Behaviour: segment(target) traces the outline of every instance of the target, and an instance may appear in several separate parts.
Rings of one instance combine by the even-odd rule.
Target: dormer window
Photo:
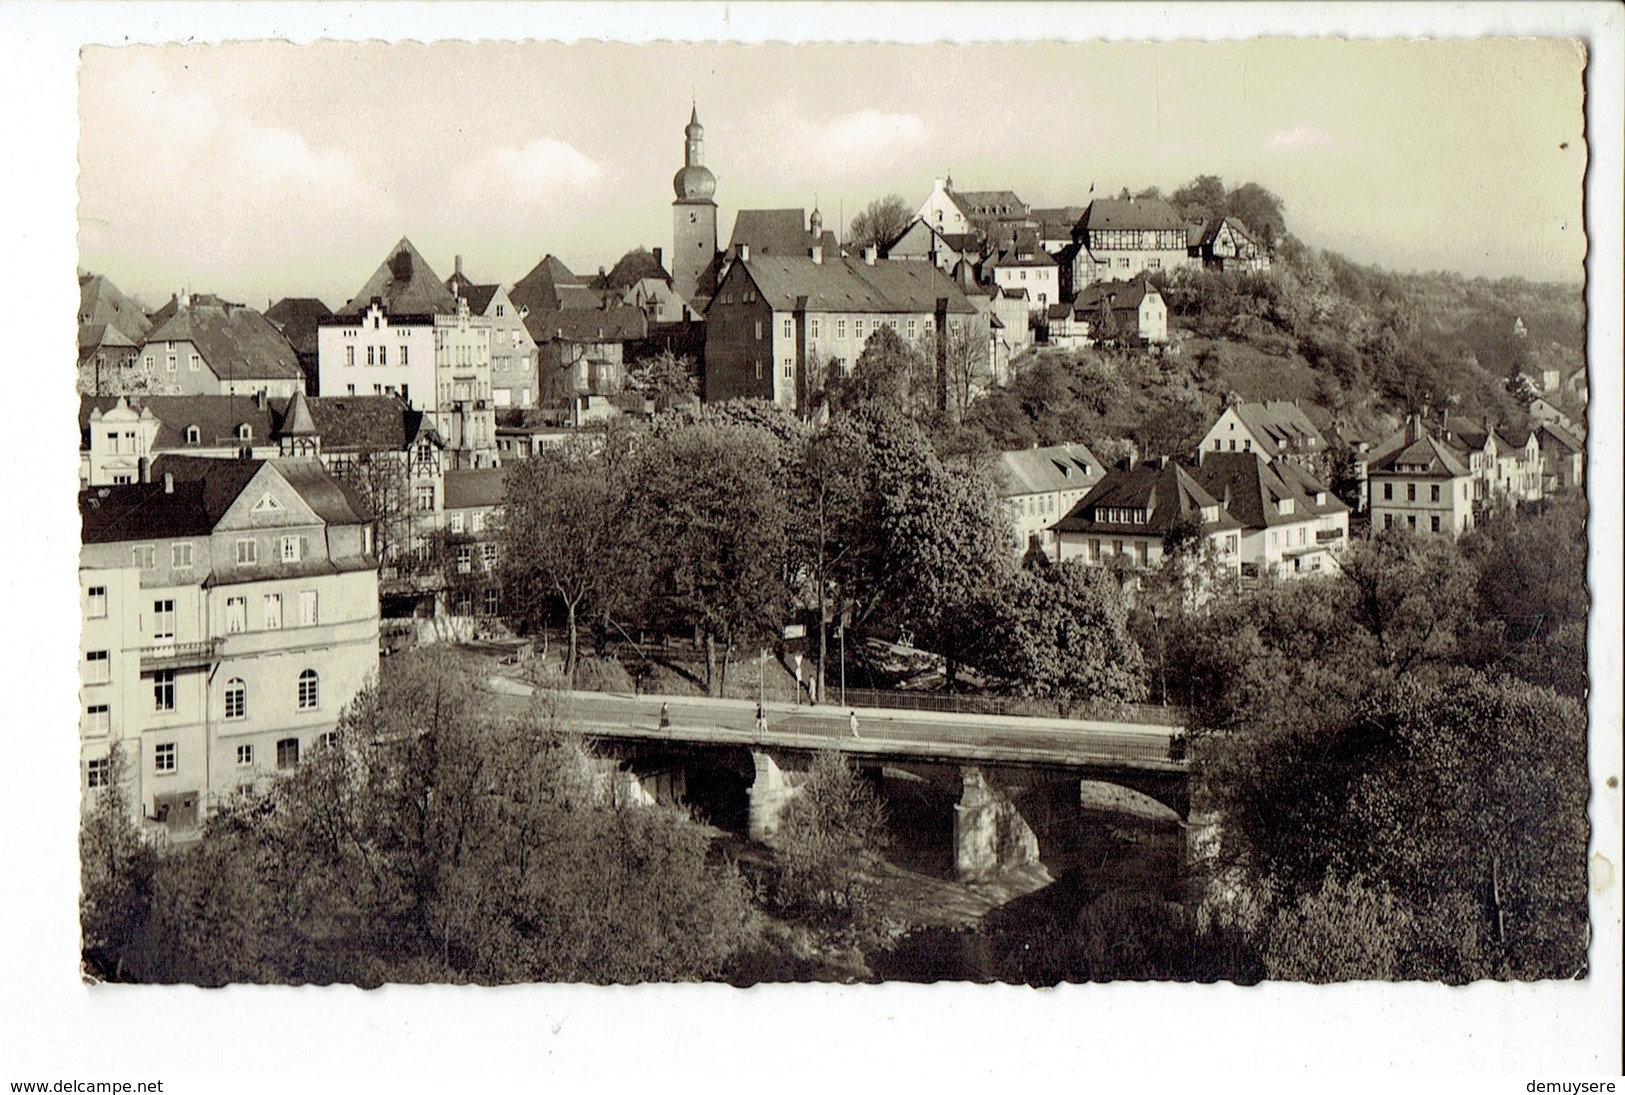
[[[1204,506],[1200,508],[1201,519],[1203,523],[1212,523],[1218,521],[1218,507],[1216,506]]]
[[[185,430],[185,443],[188,445],[196,445],[200,444],[200,428],[194,425],[188,425]]]
[[[1278,513],[1285,515],[1293,514],[1295,510],[1295,500],[1291,498],[1282,498],[1277,502]]]
[[[252,426],[247,423],[241,423],[237,430],[237,440],[251,443],[253,436]]]

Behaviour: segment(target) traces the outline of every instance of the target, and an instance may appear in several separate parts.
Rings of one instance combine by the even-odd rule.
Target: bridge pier
[[[955,865],[957,876],[962,880],[985,877],[1003,870],[1035,863],[1040,858],[1037,837],[1008,794],[1002,789],[989,785],[980,767],[964,765],[961,769],[962,795],[954,810]]]
[[[748,836],[753,841],[764,842],[776,834],[785,807],[799,790],[799,786],[791,781],[771,754],[762,750],[752,750],[755,777],[747,793],[749,798],[748,819]]]

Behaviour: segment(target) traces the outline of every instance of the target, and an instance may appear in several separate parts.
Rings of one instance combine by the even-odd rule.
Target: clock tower
[[[674,177],[674,234],[671,270],[676,293],[686,302],[692,303],[696,297],[708,297],[715,291],[715,270],[718,251],[717,208],[713,200],[716,184],[715,176],[703,165],[703,128],[697,120],[697,106],[685,131],[685,164]]]

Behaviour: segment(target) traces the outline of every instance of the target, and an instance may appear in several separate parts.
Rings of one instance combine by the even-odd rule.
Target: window
[[[254,761],[254,748],[252,744],[243,744],[236,747],[236,762],[239,767],[248,767],[253,765]]]
[[[246,597],[242,596],[227,597],[225,615],[226,630],[229,635],[246,631]]]
[[[200,356],[196,353],[189,354],[189,371],[196,372],[200,370]]]
[[[1431,528],[1434,533],[1437,533],[1441,531],[1441,518],[1438,514],[1431,517]]]
[[[337,731],[329,731],[319,735],[317,742],[318,748],[336,748],[339,743],[339,735]]]
[[[754,325],[754,329],[755,339],[759,341],[763,338],[763,325],[761,321],[757,320]]]
[[[302,671],[298,679],[297,687],[298,709],[303,710],[317,709],[319,703],[319,677],[315,670],[308,669]]]
[[[1383,494],[1384,500],[1393,500],[1393,485],[1390,483],[1384,483],[1383,488]]]
[[[302,546],[303,538],[298,536],[283,536],[280,542],[280,558],[283,563],[292,563],[300,561],[302,554]]]
[[[403,343],[399,347],[399,362],[401,366],[407,366],[409,363],[408,345]]]
[[[87,787],[92,789],[111,785],[111,767],[110,758],[106,757],[90,759],[87,763]]]
[[[371,366],[376,364],[375,358],[376,350],[375,346],[370,345],[366,348],[367,354],[366,365]]]
[[[237,432],[238,441],[251,442],[253,438],[253,433],[252,426],[247,423],[243,423],[239,425]]]
[[[783,365],[783,373],[784,379],[789,380],[793,379],[794,375],[794,366],[793,359],[785,358]]]
[[[379,365],[382,366],[387,365],[387,346],[379,346],[378,351]]]
[[[238,566],[251,566],[257,564],[257,541],[250,539],[236,540],[236,561]]]
[[[432,511],[434,507],[435,493],[433,485],[420,485],[414,488],[415,508],[420,512]]]
[[[792,338],[794,334],[793,327],[793,321],[790,317],[783,320],[783,337],[788,338]]]
[[[836,321],[836,330],[837,338],[844,339],[847,337],[847,322],[845,318],[841,318]]]
[[[482,532],[484,525],[484,512],[477,511],[470,514],[470,532],[476,534]]]
[[[761,362],[757,361],[755,364],[755,379],[759,381],[763,378],[763,367]]]
[[[916,337],[916,320],[910,317],[906,322],[906,331],[907,337],[911,340]]]
[[[175,743],[161,743],[154,746],[154,771],[158,773],[173,773],[177,766],[177,747]]]
[[[193,567],[193,555],[194,545],[190,543],[177,543],[172,545],[172,569],[186,569]]]
[[[269,630],[280,629],[282,625],[282,608],[281,595],[276,593],[263,595],[263,628]]]
[[[110,679],[110,656],[107,650],[85,652],[84,682],[88,684],[94,684],[107,683]]]
[[[355,346],[345,346],[345,366],[355,366]]]
[[[494,543],[486,543],[481,545],[482,560],[483,568],[488,572],[495,568],[498,554],[498,545]]]
[[[290,769],[296,766],[299,760],[299,743],[297,738],[286,738],[278,741],[276,745],[277,767],[282,770]]]
[[[110,729],[110,710],[108,704],[96,704],[86,706],[86,733],[93,735],[106,735]]]
[[[175,710],[175,670],[157,670],[154,675],[154,710],[161,712]]]
[[[145,355],[143,361],[143,367],[146,372],[151,373],[154,367],[154,357],[151,355]]]
[[[1416,501],[1416,484],[1412,483],[1406,485],[1407,501],[1413,502]]]
[[[467,544],[456,547],[456,568],[458,574],[467,574],[472,572],[472,548]]]
[[[818,318],[812,318],[810,321],[810,334],[811,338],[816,340],[819,336],[820,326],[820,322]]]
[[[1406,517],[1408,527],[1413,531],[1416,527],[1416,516],[1412,514]]]
[[[150,570],[155,568],[155,549],[153,545],[137,545],[132,547],[132,565],[144,570]]]
[[[89,586],[87,590],[87,606],[86,610],[87,618],[105,618],[107,614],[107,590],[105,586]]]
[[[168,641],[173,641],[175,637],[175,608],[173,599],[154,600],[153,607],[153,638],[159,642]]]
[[[246,684],[241,678],[232,678],[226,684],[224,694],[224,717],[229,720],[243,719],[246,715]]]
[[[318,611],[317,590],[305,590],[299,592],[299,626],[315,626],[318,621]]]
[[[177,371],[177,358],[175,354],[171,353],[166,356],[166,371],[173,373]]]
[[[463,533],[464,529],[464,514],[459,511],[449,514],[448,521],[449,529],[452,533],[459,534]]]
[[[499,611],[499,589],[493,585],[484,591],[484,616],[496,616]]]
[[[1384,529],[1390,529],[1393,527],[1393,514],[1387,512],[1384,516]]]
[[[1439,485],[1435,484],[1430,487],[1431,492],[1430,497],[1432,502],[1436,503],[1441,501],[1441,489]]]

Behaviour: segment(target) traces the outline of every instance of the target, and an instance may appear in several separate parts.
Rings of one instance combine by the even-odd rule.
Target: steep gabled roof
[[[326,525],[351,525],[364,523],[372,519],[370,507],[349,484],[329,473],[319,460],[312,458],[299,459],[281,458],[270,462],[275,471],[282,476]]]
[[[1287,483],[1299,490],[1317,515],[1323,515],[1348,512],[1350,507],[1339,498],[1308,469],[1298,462],[1286,460],[1272,460],[1269,464],[1270,469]]]
[[[1263,402],[1246,402],[1235,405],[1233,409],[1237,416],[1253,435],[1266,456],[1273,458],[1284,451],[1307,450],[1323,451],[1326,447],[1325,438],[1303,410],[1292,401],[1279,400]]]
[[[1203,532],[1239,528],[1240,524],[1184,467],[1172,461],[1158,461],[1112,470],[1053,527],[1056,531],[1075,533],[1165,535],[1180,520],[1189,517],[1200,518],[1202,509],[1212,507],[1217,509],[1217,519],[1203,522]],[[1147,510],[1147,520],[1143,523],[1104,520],[1103,512],[1113,509]]]
[[[642,309],[630,304],[615,303],[605,307],[567,308],[552,310],[530,311],[523,320],[526,330],[538,345],[556,341],[579,342],[624,342],[648,337],[648,320]]]
[[[188,341],[194,344],[211,370],[222,380],[300,379],[304,376],[292,345],[262,314],[243,306],[207,303],[203,298],[193,298],[190,302],[178,306],[170,318],[154,327],[144,345],[173,341]]]
[[[1027,205],[1011,190],[961,191],[949,191],[956,204],[968,218],[1022,218],[1027,216]]]
[[[1080,442],[1059,445],[1006,451],[999,456],[1004,495],[1008,496],[1069,490],[1086,489],[1103,477],[1104,470],[1092,452]]]
[[[1285,462],[1270,462],[1257,452],[1201,452],[1198,465],[1191,469],[1192,476],[1246,528],[1264,528],[1297,523],[1348,508],[1305,472]],[[1292,513],[1280,513],[1280,502],[1291,499]],[[1316,503],[1317,494],[1324,497],[1324,502]]]
[[[134,343],[138,343],[152,327],[151,321],[137,304],[124,294],[106,276],[86,274],[78,278],[81,296],[78,317],[80,323],[110,324]]]
[[[315,397],[305,400],[325,452],[353,451],[362,452],[402,451],[411,445],[423,434],[437,445],[442,442],[423,412],[410,407],[396,395],[352,396]]]
[[[585,280],[574,273],[556,256],[548,254],[529,272],[515,283],[508,296],[518,308],[527,308],[532,312],[558,309],[561,305],[560,290],[566,287],[586,288]]]
[[[1102,306],[1109,301],[1114,311],[1128,311],[1137,312],[1145,297],[1155,291],[1147,279],[1141,278],[1128,281],[1109,281],[1093,282],[1080,291],[1074,301],[1074,307],[1077,313],[1085,317],[1090,313],[1098,313]]]
[[[929,262],[879,261],[871,265],[860,260],[827,258],[815,263],[811,258],[769,255],[758,259],[753,253],[750,261],[735,263],[735,268],[755,283],[765,301],[776,311],[793,311],[799,298],[806,297],[808,312],[858,312],[933,313],[938,298],[947,298],[949,312],[966,315],[976,311],[953,281]],[[728,281],[738,276],[731,272]]]
[[[1543,433],[1550,437],[1557,445],[1568,449],[1574,453],[1581,454],[1585,453],[1585,443],[1574,434],[1556,423],[1546,422],[1539,425],[1536,433]]]
[[[1079,235],[1100,230],[1188,230],[1186,223],[1168,202],[1160,198],[1110,199],[1093,200],[1077,223],[1075,234]]]
[[[454,296],[407,238],[403,237],[368,280],[338,314],[347,316],[363,314],[375,297],[382,302],[385,312],[390,315],[427,315],[456,313],[456,305]]]
[[[1436,437],[1426,435],[1387,454],[1370,465],[1368,475],[1385,474],[1400,474],[1438,478],[1457,478],[1469,476],[1471,472],[1450,449]]]
[[[279,329],[297,353],[309,355],[317,352],[317,330],[320,320],[328,318],[333,314],[324,302],[316,298],[291,298],[285,297],[273,304],[264,314],[266,319]]]

